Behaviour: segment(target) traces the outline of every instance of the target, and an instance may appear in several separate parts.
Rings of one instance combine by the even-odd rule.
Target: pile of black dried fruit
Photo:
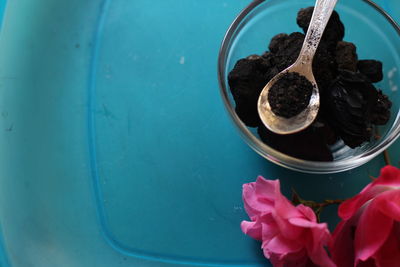
[[[363,73],[366,77],[368,77],[371,82],[374,83],[381,81],[383,79],[382,64],[380,61],[374,60],[362,60],[358,61],[357,65],[359,72]]]
[[[378,99],[378,93],[376,89],[366,78],[363,74],[343,70],[332,84],[330,89],[324,97],[325,101],[326,117],[331,125],[336,131],[340,137],[349,147],[354,148],[369,140],[372,135],[372,110],[376,107]]]
[[[272,53],[279,71],[283,70],[295,62],[300,52],[305,36],[303,33],[298,32],[294,32],[286,37],[281,37],[274,41],[277,43],[277,44],[275,53],[270,50],[271,54]]]
[[[356,45],[349,42],[343,41],[345,30],[338,13],[334,11],[327,26],[313,61],[313,72],[320,91],[321,101],[321,108],[316,122],[304,131],[296,134],[283,136],[274,134],[268,131],[261,122],[257,110],[258,97],[263,88],[271,78],[284,69],[294,63],[298,56],[304,40],[304,34],[299,32],[287,33],[281,33],[272,38],[268,47],[269,51],[264,52],[261,56],[253,55],[238,61],[228,77],[229,85],[236,104],[236,113],[245,124],[250,127],[258,127],[258,132],[262,140],[270,146],[286,154],[303,159],[329,161],[333,159],[328,146],[341,139],[347,145],[353,148],[371,140],[374,125],[384,125],[389,121],[391,104],[390,99],[372,84],[383,80],[382,63],[376,60],[358,60]],[[313,6],[298,11],[297,24],[306,32],[308,28],[313,9]]]
[[[289,118],[297,115],[307,107],[310,101],[311,95],[313,90],[313,86],[307,78],[295,72],[290,72],[285,74],[273,84],[268,93],[268,101],[271,107],[271,110],[277,115],[282,117]]]
[[[336,61],[339,69],[347,70],[357,72],[358,58],[356,51],[356,46],[352,43],[343,41],[339,41],[337,44],[336,49]]]
[[[248,58],[242,59],[237,62],[233,70],[229,74],[228,79],[232,94],[236,104],[235,111],[240,118],[247,126],[254,127],[258,126],[261,122],[258,115],[257,104],[258,98],[263,88],[266,84],[277,72],[269,75],[271,68],[273,68],[273,63],[266,60],[259,56],[249,56]]]

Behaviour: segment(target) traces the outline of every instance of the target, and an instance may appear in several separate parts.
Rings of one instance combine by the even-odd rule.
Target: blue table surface
[[[229,24],[250,0],[215,1],[181,0],[148,1],[76,0],[63,1],[43,0],[25,0],[11,1],[0,0],[0,26],[0,227],[0,266],[144,266],[270,266],[262,255],[259,243],[244,235],[239,226],[241,220],[247,219],[241,200],[241,184],[255,180],[258,175],[281,180],[283,193],[288,194],[293,186],[303,198],[316,200],[346,198],[355,194],[370,181],[368,176],[377,176],[384,163],[381,155],[362,167],[339,174],[315,175],[298,173],[277,166],[260,157],[244,143],[228,118],[219,95],[216,74],[216,60],[220,43]],[[399,21],[400,5],[397,0],[376,0],[387,11]],[[335,208],[328,208],[322,215],[332,230],[337,220]],[[389,150],[393,163],[398,165],[400,141],[396,141]]]

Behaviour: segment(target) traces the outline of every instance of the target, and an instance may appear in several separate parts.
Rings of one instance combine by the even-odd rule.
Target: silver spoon
[[[323,33],[336,4],[338,0],[317,0],[314,9],[310,23],[299,55],[295,63],[290,66],[272,78],[263,89],[258,100],[258,112],[261,119],[264,124],[269,130],[278,134],[289,134],[298,132],[308,127],[316,119],[320,105],[320,97],[318,88],[312,70],[312,64],[313,58],[317,49]],[[309,104],[306,108],[297,115],[290,118],[281,117],[272,112],[271,107],[268,101],[268,96],[269,90],[275,82],[277,82],[282,76],[289,72],[296,72],[309,80],[313,86],[313,89]]]

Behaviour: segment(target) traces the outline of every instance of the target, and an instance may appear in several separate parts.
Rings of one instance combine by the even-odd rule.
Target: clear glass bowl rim
[[[255,0],[243,9],[230,25],[224,37],[219,51],[218,64],[218,76],[220,92],[227,111],[241,135],[247,144],[260,155],[274,163],[283,167],[293,170],[308,173],[323,174],[340,172],[352,169],[361,165],[369,161],[381,153],[387,148],[396,140],[400,133],[400,121],[398,113],[391,129],[384,140],[368,151],[348,159],[329,162],[325,162],[302,160],[282,153],[272,148],[265,144],[251,133],[248,128],[244,125],[235,112],[234,106],[232,106],[229,97],[230,92],[225,81],[226,73],[226,63],[232,38],[234,38],[237,30],[248,14],[252,12],[256,7],[269,0]],[[370,5],[382,15],[392,26],[400,37],[400,27],[392,17],[378,5],[372,1],[368,0],[360,0]]]

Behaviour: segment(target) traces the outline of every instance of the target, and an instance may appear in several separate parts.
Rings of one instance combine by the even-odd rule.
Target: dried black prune
[[[376,89],[368,80],[365,76],[361,74],[343,70],[338,77],[332,84],[329,90],[324,94],[324,106],[326,118],[346,145],[352,148],[359,146],[363,143],[370,140],[372,133],[372,127],[371,123],[372,117],[372,111],[378,99],[378,94]]]
[[[340,19],[339,14],[334,10],[324,32],[322,39],[326,41],[334,47],[336,47],[337,42],[343,40],[344,35],[345,33],[345,29],[343,24]],[[304,8],[299,11],[297,15],[297,23],[303,30],[306,33],[313,13],[314,7],[307,7],[309,8]]]
[[[319,90],[322,91],[326,90],[330,85],[337,75],[337,66],[334,54],[330,50],[328,45],[325,41],[321,41],[315,55],[313,62],[313,73],[317,83]]]
[[[333,159],[331,152],[325,143],[322,135],[314,127],[310,127],[305,130],[298,133],[287,135],[279,135],[272,132],[267,129],[263,124],[258,127],[258,133],[262,141],[273,148],[281,152],[294,157],[306,160],[321,161],[332,161]]]
[[[236,112],[239,117],[247,126],[254,127],[258,126],[260,124],[260,120],[257,109],[257,103],[260,92],[270,79],[278,73],[277,69],[273,65],[272,61],[260,56],[252,55],[247,58],[239,60],[235,65],[235,66],[228,76],[228,82],[234,99],[236,104]]]
[[[293,64],[298,57],[305,37],[302,33],[298,32],[294,32],[289,35],[281,40],[280,44],[275,50],[274,55],[277,66],[280,72]]]
[[[281,33],[276,35],[271,39],[268,49],[269,47],[269,51],[273,53],[277,53],[281,48],[284,44],[285,40],[287,40],[289,37],[289,35],[285,33]]]
[[[336,50],[336,61],[339,69],[348,70],[354,72],[358,71],[357,70],[358,57],[356,51],[356,46],[352,43],[350,42],[340,41],[337,43]]]
[[[384,125],[389,121],[390,117],[390,111],[392,104],[393,103],[389,100],[388,96],[384,95],[382,91],[380,90],[379,90],[376,104],[374,107],[372,111],[372,115],[371,122],[376,125]]]
[[[370,79],[370,81],[374,83],[377,82],[381,81],[383,79],[382,62],[375,60],[359,60],[358,63],[358,70]]]
[[[262,56],[262,57],[265,61],[266,66],[268,66],[265,74],[268,81],[273,78],[273,77],[279,73],[279,70],[276,65],[276,57],[270,52],[265,52]]]

